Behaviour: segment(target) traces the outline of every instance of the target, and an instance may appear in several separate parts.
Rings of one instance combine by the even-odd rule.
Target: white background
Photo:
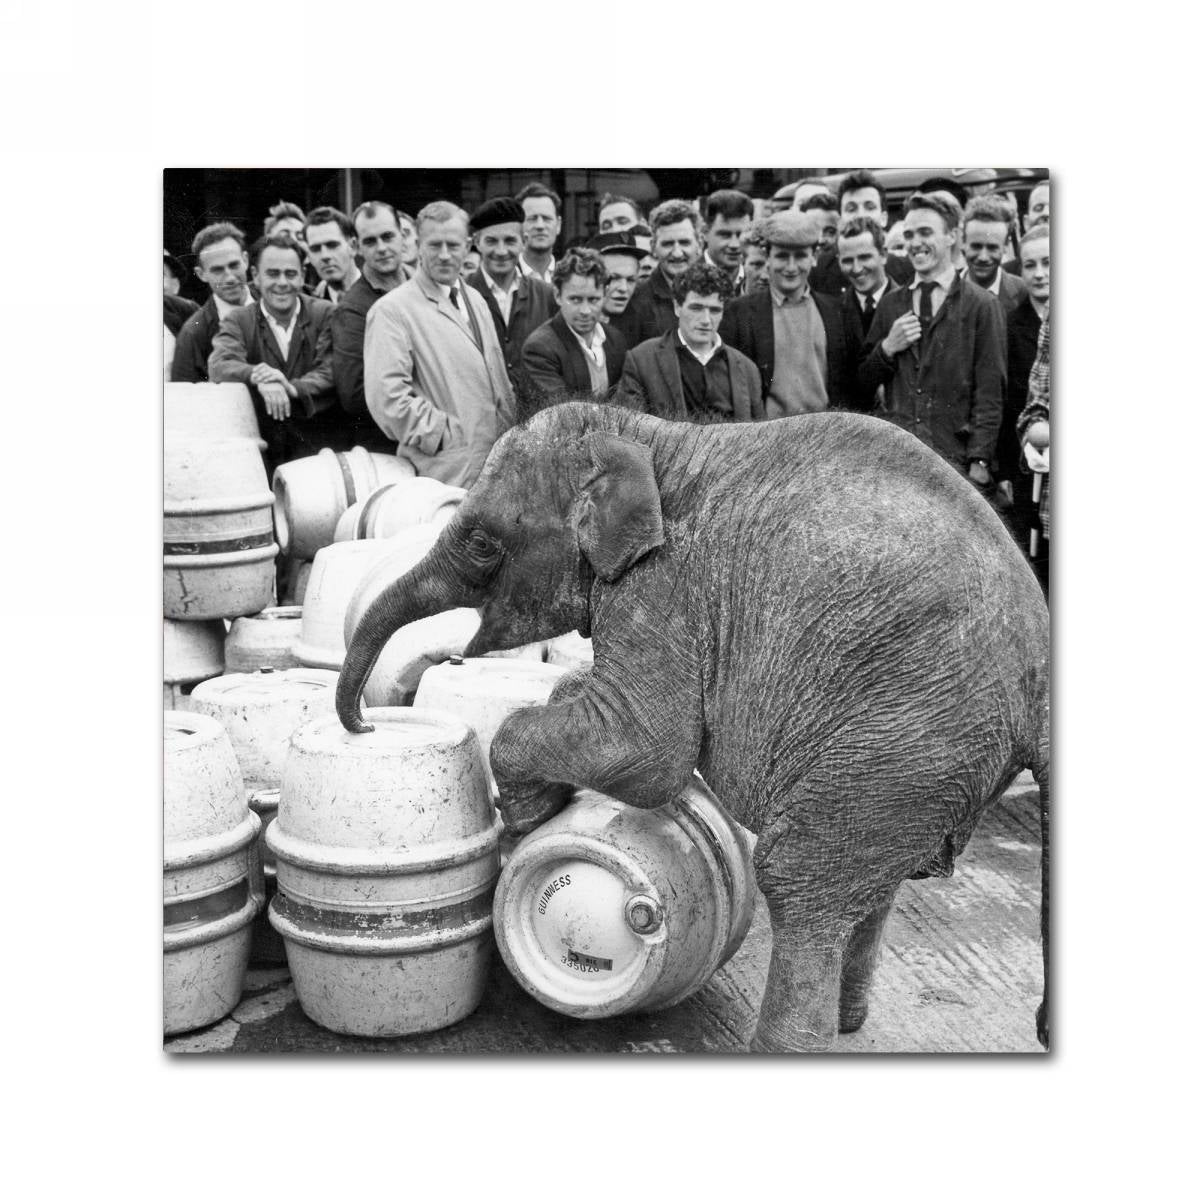
[[[660,18],[644,3],[585,6],[345,5],[8,3],[0,11],[5,152],[2,318],[7,522],[4,893],[6,1089],[14,1195],[401,1195],[752,1195],[773,1184],[787,1195],[1173,1195],[1194,1186],[1195,777],[1195,233],[1194,42],[1164,5],[1000,8],[936,3],[677,6]],[[161,171],[164,166],[786,164],[800,161],[910,165],[957,161],[1049,166],[1054,174],[1055,1053],[1048,1059],[727,1060],[642,1058],[468,1061],[398,1056],[173,1060],[161,1053],[159,640]]]

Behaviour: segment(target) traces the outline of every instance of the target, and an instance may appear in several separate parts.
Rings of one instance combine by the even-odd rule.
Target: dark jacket
[[[1006,371],[1002,308],[996,298],[970,281],[956,277],[924,337],[889,361],[880,346],[898,317],[912,310],[912,291],[902,287],[884,297],[876,312],[858,374],[860,386],[873,392],[880,383],[885,387],[884,404],[878,414],[905,428],[964,472],[970,459],[993,460],[1003,412]]]
[[[164,293],[163,298],[163,322],[165,327],[177,338],[183,326],[189,318],[199,312],[199,306],[194,302],[184,298]]]
[[[679,362],[678,338],[675,330],[669,330],[658,338],[645,341],[627,352],[616,401],[627,407],[668,420],[685,421],[693,419],[686,406]],[[759,373],[753,362],[734,348],[726,344],[724,348],[729,364],[732,401],[735,421],[761,420],[764,413]]]
[[[623,313],[611,320],[609,327],[617,327],[623,336],[628,349],[632,350],[645,341],[675,330],[678,325],[670,283],[659,263],[645,280],[638,284]]]
[[[764,405],[772,384],[775,361],[775,341],[772,296],[769,287],[764,287],[736,299],[727,306],[720,328],[722,340],[750,358],[756,365],[761,378],[761,399]],[[855,407],[857,393],[854,377],[848,375],[847,350],[839,299],[816,292],[810,292],[826,329],[826,389],[830,409]]]
[[[205,304],[185,322],[177,337],[171,373],[171,382],[208,382],[208,357],[211,352],[213,339],[219,324],[215,300],[211,294]]]
[[[330,319],[332,346],[332,367],[335,390],[347,424],[354,437],[354,444],[380,453],[394,453],[395,443],[380,429],[371,416],[366,404],[363,375],[363,350],[366,316],[373,304],[388,292],[374,288],[363,273],[341,298]]]
[[[560,312],[532,332],[525,341],[521,354],[522,367],[529,380],[546,394],[566,391],[583,396],[592,394],[591,377],[582,347]],[[610,392],[620,379],[626,356],[626,347],[622,334],[610,324],[605,326],[605,340],[603,344]]]
[[[864,412],[872,412],[875,406],[874,393],[863,391],[858,384],[857,375],[865,350],[867,330],[863,325],[863,314],[853,287],[849,287],[840,295],[839,302],[845,341],[845,376],[852,394],[852,401],[846,406]],[[899,285],[890,279],[886,279],[884,296],[898,289]]]
[[[269,445],[265,456],[270,468],[292,459],[316,454],[322,447],[345,450],[353,444],[343,426],[333,385],[330,317],[336,308],[331,303],[302,295],[286,362],[282,360],[277,342],[257,301],[233,310],[217,327],[207,369],[212,382],[240,382],[246,384],[252,395],[261,432]],[[291,415],[281,422],[267,415],[259,390],[250,383],[251,368],[262,361],[281,370],[299,394],[291,403]]]
[[[525,340],[533,330],[552,318],[558,310],[552,287],[541,280],[521,274],[511,306],[509,320],[506,325],[498,304],[480,267],[467,280],[483,297],[491,314],[510,377],[514,375],[521,362],[521,353]]]
[[[1017,480],[1020,476],[1020,462],[1022,455],[1016,429],[1017,419],[1026,403],[1029,374],[1036,356],[1037,342],[1042,322],[1027,294],[1007,318],[1007,384],[1005,406],[997,448],[997,474],[1000,479]]]
[[[849,289],[849,284],[838,263],[836,250],[827,250],[820,254],[808,280],[810,288],[815,292],[830,295],[839,295]],[[891,281],[905,285],[911,282],[915,275],[914,269],[906,257],[888,254],[885,261],[885,273]]]

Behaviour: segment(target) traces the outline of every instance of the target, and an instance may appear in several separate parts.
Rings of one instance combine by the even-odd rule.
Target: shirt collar
[[[226,302],[214,292],[212,293],[218,316],[220,319],[224,319],[233,309],[244,306],[253,302],[253,298],[250,293],[248,286],[243,293],[244,298],[237,304],[230,304]]]
[[[593,331],[593,340],[590,347],[581,336],[572,328],[568,325],[567,327],[584,349],[594,354],[603,347],[606,339],[604,324],[598,321]]]
[[[802,291],[790,298],[786,298],[772,285],[768,285],[774,307],[799,306],[809,299],[811,291],[807,281]]]
[[[702,364],[707,364],[712,358],[723,346],[723,342],[718,332],[715,336],[714,344],[708,354],[702,358],[686,341],[681,330],[677,329],[677,338],[680,345]]]
[[[855,298],[861,311],[865,306],[865,299],[868,297],[873,300],[877,307],[888,287],[888,281],[886,276],[878,289],[865,295],[855,292]]]
[[[740,286],[745,274],[744,265],[739,265],[737,272],[732,277],[732,281],[735,287]],[[704,250],[704,261],[709,265],[724,272],[725,268],[715,262],[711,257],[708,251]]]
[[[295,309],[289,322],[285,327],[268,309],[263,298],[259,302],[260,309],[270,324],[290,335],[295,326],[302,307],[302,302],[298,296]]]
[[[523,276],[530,276],[547,281],[551,275],[556,264],[556,260],[552,255],[545,271],[546,272],[539,272],[532,267],[526,260],[522,252],[518,259],[518,273]]]
[[[948,265],[944,272],[928,281],[940,286],[948,293],[958,274],[952,265]],[[909,286],[909,290],[915,292],[922,281],[919,277],[915,277]]]
[[[520,284],[522,273],[519,269],[515,271],[507,288],[501,287],[481,264],[480,270],[491,291],[496,294],[505,295],[516,291]]]

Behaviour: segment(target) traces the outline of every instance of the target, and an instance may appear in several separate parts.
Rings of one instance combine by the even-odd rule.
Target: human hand
[[[882,344],[883,350],[890,355],[896,355],[915,343],[920,339],[921,331],[919,319],[913,313],[905,313],[896,319]]]
[[[986,486],[990,484],[992,480],[990,470],[986,464],[981,461],[975,460],[970,463],[968,474],[971,481],[980,486]]]
[[[287,392],[283,384],[276,382],[267,382],[259,386],[259,392],[263,399],[268,416],[281,421],[288,418],[291,412],[291,403]]]
[[[282,385],[286,385],[287,381],[282,371],[265,363],[261,362],[254,365],[251,372],[250,381],[253,385],[260,388],[264,384],[273,382]]]
[[[1043,419],[1031,423],[1025,431],[1024,440],[1031,444],[1035,450],[1042,451],[1049,445],[1050,436],[1049,423]]]

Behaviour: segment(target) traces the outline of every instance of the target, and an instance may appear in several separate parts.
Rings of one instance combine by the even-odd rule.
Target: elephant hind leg
[[[842,954],[842,942],[836,939],[820,940],[792,923],[780,926],[772,909],[773,942],[766,989],[750,1051],[760,1053],[813,1052],[832,1049],[837,1033]]]
[[[872,911],[854,927],[843,954],[839,1006],[839,1033],[854,1033],[862,1027],[868,1012],[868,995],[877,963],[885,924],[894,896],[889,896],[888,900]]]

